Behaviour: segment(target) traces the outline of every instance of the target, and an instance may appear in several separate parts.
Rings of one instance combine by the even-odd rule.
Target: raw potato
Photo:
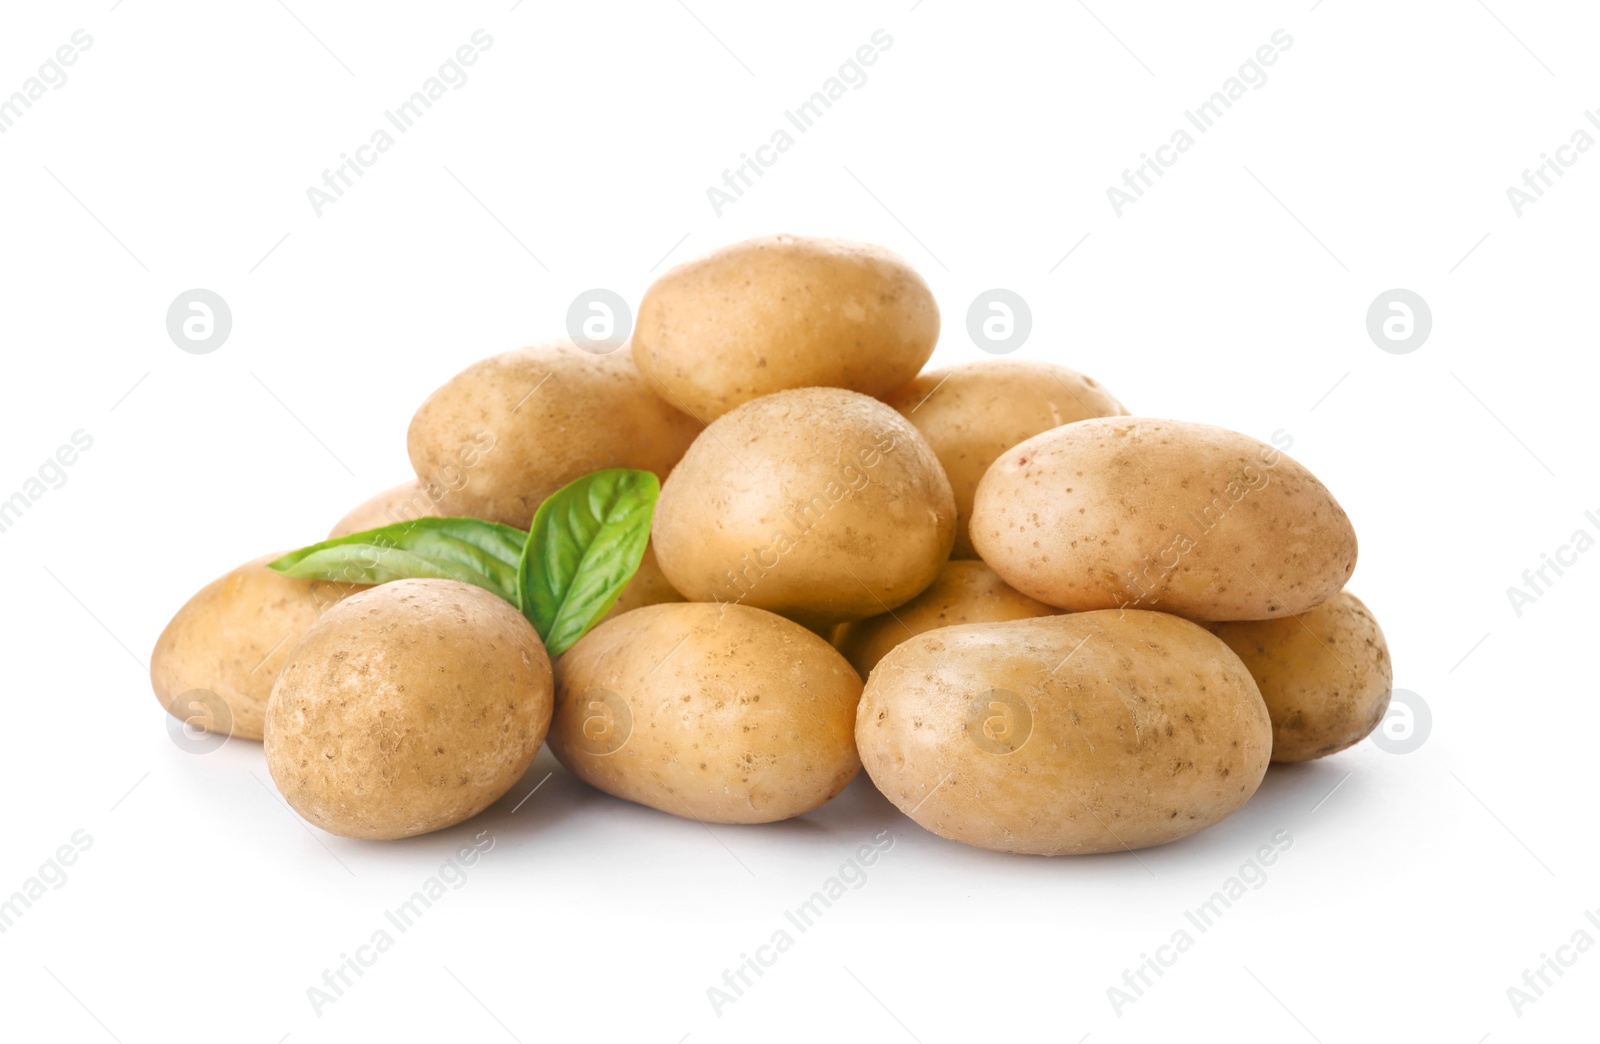
[[[577,777],[610,794],[680,816],[716,823],[757,823],[777,821],[812,811],[840,792],[860,769],[852,731],[862,683],[847,662],[821,638],[780,616],[743,606],[681,603],[644,607],[600,625],[564,654],[557,665],[556,711],[549,737],[550,749]]]
[[[1004,583],[993,570],[980,561],[961,560],[945,563],[933,584],[909,602],[890,613],[843,625],[833,642],[865,680],[875,665],[898,644],[929,630],[961,624],[1005,621],[1055,615],[1062,611],[1027,597]]]
[[[929,288],[903,258],[881,247],[851,241],[775,235],[737,243],[668,271],[644,293],[632,342],[633,359],[669,403],[707,422],[752,399],[785,389],[819,386],[846,388],[878,397],[912,380],[929,358],[940,335],[939,311]]]
[[[740,242],[666,271],[637,301],[636,322],[615,342],[553,340],[482,359],[456,374],[417,408],[406,434],[415,479],[372,496],[337,521],[329,540],[386,527],[410,533],[379,566],[371,542],[307,551],[302,569],[335,578],[469,575],[498,592],[444,579],[400,579],[374,586],[287,578],[251,561],[200,590],[167,625],[151,657],[151,687],[199,753],[229,734],[263,739],[268,768],[288,804],[314,826],[356,839],[401,839],[453,827],[493,806],[503,813],[546,739],[565,768],[600,791],[702,824],[761,824],[809,814],[839,794],[863,767],[894,806],[938,836],[992,851],[1044,855],[1115,853],[1181,840],[1233,814],[1258,790],[1269,763],[1315,759],[1349,747],[1382,726],[1394,679],[1386,639],[1367,607],[1344,589],[1359,555],[1352,523],[1327,487],[1286,453],[1295,440],[1275,432],[1270,444],[1212,425],[1134,416],[1096,380],[1056,363],[993,357],[922,373],[940,337],[940,310],[927,284],[899,254],[856,241],[775,235]],[[559,517],[537,541],[526,531],[556,491],[611,468],[660,479],[653,512],[626,483]],[[539,636],[550,600],[607,596],[616,602],[554,662]],[[615,568],[643,547],[642,563],[624,585]]]
[[[978,558],[967,529],[977,485],[990,465],[1007,450],[1029,438],[1062,425],[1089,418],[1127,415],[1125,407],[1095,380],[1065,367],[1041,361],[992,359],[925,372],[884,400],[908,418],[929,441],[947,474],[957,501],[958,527],[952,558],[967,559]]]
[[[859,707],[856,733],[863,764],[880,791],[911,818],[939,836],[998,851],[1048,855],[1097,853],[1154,846],[1193,834],[1233,813],[1256,791],[1268,765],[1273,737],[1265,705],[1246,668],[1221,641],[1193,623],[1166,614],[1128,609],[932,630],[895,648],[872,672]]]
[[[522,778],[548,731],[552,707],[552,674],[546,652],[531,624],[512,606],[483,589],[449,580],[413,579],[390,582],[349,598],[330,611],[304,635],[284,667],[269,704],[265,740],[268,767],[285,800],[308,821],[332,833],[371,840],[407,837],[449,827],[483,811]]]
[[[1263,695],[1273,726],[1273,762],[1297,762],[1319,758],[1353,746],[1377,728],[1387,712],[1392,686],[1392,665],[1385,637],[1369,609],[1357,598],[1345,590],[1307,613],[1280,620],[1216,623],[1207,626],[1243,660]]]
[[[280,555],[268,555],[236,568],[200,590],[176,614],[159,637],[150,661],[152,687],[163,708],[194,727],[254,740],[262,739],[268,696],[293,645],[329,607],[367,586],[286,577],[266,567]]]
[[[656,604],[685,601],[683,595],[673,588],[660,568],[652,545],[647,544],[640,566],[624,588],[617,601],[602,619],[602,622],[638,608]]]
[[[351,534],[427,517],[439,517],[441,512],[420,481],[412,480],[383,491],[354,508],[339,521],[329,533],[328,540]]]
[[[415,414],[407,437],[412,466],[435,500],[438,515],[477,517],[527,529],[539,503],[565,484],[594,471],[611,468],[650,470],[663,480],[702,428],[699,423],[660,400],[637,372],[626,349],[597,356],[567,343],[552,342],[494,356],[473,364],[434,393]]]
[[[1307,469],[1275,448],[1244,435],[1209,425],[1145,418],[1083,420],[1034,437],[1001,455],[979,484],[971,524],[972,539],[981,556],[1009,584],[1042,602],[1077,611],[1134,606],[1165,611],[1198,620],[1231,621],[1285,617],[1315,608],[1342,588],[1356,565],[1357,540],[1349,519],[1331,493]]]
[[[664,485],[654,517],[653,539],[660,566],[673,586],[692,601],[736,602],[777,612],[813,627],[874,615],[903,604],[931,584],[953,545],[955,506],[949,484],[931,448],[916,429],[890,407],[864,395],[832,387],[784,391],[747,403],[709,425]]]

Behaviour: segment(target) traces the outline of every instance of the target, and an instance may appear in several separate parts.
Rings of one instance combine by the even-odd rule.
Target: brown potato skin
[[[1273,762],[1298,762],[1323,757],[1351,747],[1378,728],[1388,709],[1392,687],[1392,662],[1384,634],[1367,606],[1346,590],[1304,614],[1277,620],[1216,623],[1206,625],[1241,658],[1261,690],[1273,725]]]
[[[929,585],[948,556],[954,535],[954,498],[936,456],[916,428],[882,402],[841,388],[809,388],[781,392],[749,402],[712,423],[690,448],[663,487],[654,516],[653,537],[657,558],[670,583],[692,601],[736,602],[777,612],[818,630],[831,623],[874,615],[903,604]]]
[[[1034,600],[1005,584],[995,572],[979,560],[947,561],[932,584],[918,596],[889,613],[842,625],[833,642],[863,678],[897,645],[926,631],[961,624],[1005,621],[1060,614],[1059,609]]]
[[[187,705],[173,706],[180,696],[195,690],[207,690],[222,698],[231,717],[231,736],[259,741],[262,737],[268,698],[278,674],[295,644],[329,607],[368,586],[286,577],[266,567],[280,556],[274,553],[241,565],[199,590],[174,616],[157,640],[150,662],[152,688],[164,708],[182,720],[191,716]],[[198,718],[190,722],[197,728],[206,724]]]
[[[375,495],[354,508],[336,523],[326,539],[331,539],[427,517],[442,517],[435,500],[417,479],[400,484]]]
[[[413,467],[443,516],[477,517],[527,529],[539,503],[564,485],[591,472],[609,468],[647,469],[663,480],[699,432],[702,425],[656,396],[635,368],[626,348],[597,356],[564,342],[550,342],[490,357],[468,367],[432,395],[415,414],[408,431],[408,450]]]
[[[1090,418],[1128,415],[1127,409],[1097,381],[1066,367],[1034,360],[992,359],[927,371],[883,399],[915,425],[929,441],[946,472],[957,500],[958,526],[952,559],[977,559],[968,528],[977,486],[990,465],[1005,451],[1027,439],[1059,426]]]
[[[679,816],[717,823],[769,823],[810,812],[838,794],[860,770],[852,731],[862,683],[846,661],[824,639],[775,614],[743,606],[681,603],[644,607],[599,625],[559,658],[556,673],[555,715],[548,739],[552,752],[576,776],[606,793]],[[606,691],[625,702],[631,725],[622,733],[597,725],[595,693]],[[596,735],[621,744],[608,752],[595,746]]]
[[[328,832],[363,839],[392,839],[422,834],[457,824],[484,810],[523,777],[545,737],[552,710],[552,673],[546,652],[531,624],[513,606],[479,588],[449,580],[411,579],[381,585],[343,601],[311,628],[292,652],[269,701],[265,738],[268,767],[284,799],[304,818]]]
[[[740,242],[669,270],[648,289],[640,303],[631,347],[636,364],[669,403],[707,422],[752,399],[786,389],[816,386],[842,387],[874,396],[886,394],[914,377],[931,355],[940,333],[939,311],[929,287],[901,256],[881,247],[845,240],[776,235]]]
[[[1244,435],[1209,425],[1149,418],[1107,418],[1077,422],[1034,437],[1004,453],[985,474],[975,498],[970,534],[980,555],[1011,585],[1041,601],[1075,611],[1129,607],[1154,609],[1206,621],[1270,619],[1304,613],[1339,592],[1355,567],[1358,547],[1352,523],[1334,497],[1310,471],[1275,448]]]
[[[1084,854],[1150,847],[1188,836],[1227,817],[1254,793],[1267,770],[1272,733],[1264,702],[1241,661],[1200,626],[1167,614],[1128,609],[934,629],[900,645],[879,663],[866,685],[857,718],[857,740],[864,766],[882,794],[920,825],[946,838],[997,851],[1045,855]],[[1024,733],[1020,711],[1011,716],[1010,753],[987,751],[974,737],[1001,704],[1028,708],[1032,725]]]

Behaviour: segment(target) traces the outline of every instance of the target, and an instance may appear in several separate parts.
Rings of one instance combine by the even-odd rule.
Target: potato
[[[440,512],[433,498],[419,481],[413,480],[395,486],[372,497],[351,510],[335,525],[328,535],[328,540],[352,534],[427,517],[440,517]]]
[[[556,672],[556,710],[548,741],[557,758],[578,777],[604,792],[676,815],[717,823],[764,823],[805,814],[837,795],[860,770],[852,732],[862,683],[846,661],[822,639],[783,617],[745,606],[678,603],[640,608],[597,626],[559,659]]]
[[[829,387],[784,391],[749,402],[713,422],[695,442],[664,485],[654,518],[654,549],[670,584],[692,601],[736,602],[777,612],[813,627],[882,613],[908,601],[931,583],[953,545],[955,506],[949,484],[929,445],[911,424],[883,403],[857,393]]]
[[[1222,642],[1194,623],[1163,613],[1129,609],[933,629],[898,646],[873,670],[860,705],[855,732],[864,766],[881,793],[919,824],[945,838],[999,851],[1048,855],[1097,853],[1148,847],[1190,835],[1225,818],[1255,793],[1270,760],[1272,733],[1265,705],[1247,670]]]
[[[650,605],[685,601],[683,595],[673,588],[660,568],[652,545],[647,544],[640,566],[625,586],[617,601],[601,620],[608,620],[627,612]]]
[[[970,535],[979,554],[1007,583],[1042,602],[1077,611],[1133,606],[1157,609],[1199,620],[1228,621],[1284,617],[1313,609],[1341,589],[1356,565],[1357,541],[1349,519],[1331,493],[1305,468],[1274,447],[1227,429],[1187,422],[1142,418],[1085,420],[1043,433],[1002,454],[977,488]]]
[[[1387,712],[1392,686],[1392,665],[1385,637],[1367,606],[1346,590],[1304,614],[1277,620],[1213,623],[1207,626],[1239,656],[1258,685],[1267,706],[1273,729],[1272,761],[1299,762],[1326,756],[1354,745],[1375,730]]]
[[[1089,418],[1127,415],[1125,407],[1095,380],[1065,367],[1041,361],[993,359],[924,372],[906,386],[883,398],[921,431],[935,451],[951,483],[956,500],[958,523],[953,559],[977,558],[968,530],[975,492],[986,470],[1005,451],[1027,439],[1062,425]]]
[[[670,270],[645,291],[631,343],[634,361],[669,403],[707,422],[752,399],[786,389],[816,386],[842,387],[877,397],[911,381],[931,355],[940,330],[938,307],[928,287],[901,257],[881,247],[842,240],[776,235],[740,242]]]
[[[409,458],[441,515],[478,517],[527,529],[539,503],[557,489],[592,471],[620,467],[648,470],[663,479],[702,428],[696,421],[661,401],[637,372],[626,350],[596,356],[567,343],[547,343],[494,356],[473,364],[434,393],[413,416],[408,435]]]
[[[927,631],[959,624],[1008,621],[1058,614],[1061,610],[1029,598],[1004,583],[987,565],[978,561],[963,560],[946,562],[931,586],[895,611],[844,625],[834,638],[834,644],[864,679],[876,664],[898,644]]]
[[[304,635],[284,666],[269,702],[265,734],[267,765],[285,800],[304,818],[324,830],[354,838],[393,839],[430,832],[462,822],[489,807],[524,775],[546,735],[552,711],[552,673],[545,649],[531,624],[511,605],[483,589],[450,580],[412,579],[388,583],[350,597],[328,612]]]
[[[251,740],[261,740],[269,694],[291,648],[330,606],[367,586],[286,577],[266,567],[280,556],[274,553],[238,567],[201,589],[177,612],[157,640],[150,662],[152,688],[164,708],[192,726]]]

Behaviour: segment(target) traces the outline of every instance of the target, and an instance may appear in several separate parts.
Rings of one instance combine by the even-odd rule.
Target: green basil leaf
[[[518,571],[527,535],[514,527],[474,518],[423,518],[344,536],[303,548],[270,563],[270,568],[289,576],[355,583],[378,584],[408,578],[436,578],[456,580],[484,588],[520,608]]]
[[[655,474],[642,470],[610,469],[589,474],[562,488],[538,506],[520,564],[520,607],[542,637],[552,657],[565,651],[610,610],[639,566],[649,538],[651,521],[660,486]]]

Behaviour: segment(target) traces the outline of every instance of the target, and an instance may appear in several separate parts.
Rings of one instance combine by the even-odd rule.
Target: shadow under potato
[[[1353,768],[1339,759],[1272,765],[1254,797],[1229,818],[1197,834],[1152,848],[1047,859],[981,849],[939,837],[904,816],[862,772],[837,797],[810,813],[771,824],[705,824],[608,795],[571,775],[546,748],[542,748],[529,770],[509,792],[478,816],[444,830],[394,841],[363,841],[325,835],[348,844],[431,852],[443,859],[483,835],[516,846],[557,835],[568,821],[586,820],[598,826],[597,814],[625,828],[644,819],[697,832],[708,828],[727,837],[759,833],[765,841],[813,847],[835,844],[846,848],[890,830],[900,844],[940,849],[940,859],[959,858],[1017,865],[1095,866],[1098,871],[1156,873],[1175,855],[1187,862],[1212,854],[1224,862],[1244,859],[1280,829],[1294,830],[1304,824],[1314,809]]]
[[[759,835],[766,841],[798,840],[806,843],[837,838],[841,844],[850,843],[901,823],[914,827],[878,792],[864,772],[859,774],[839,795],[813,811],[778,822],[755,824],[706,823],[613,796],[578,780],[544,749],[520,784],[487,811],[461,827],[494,818],[493,830],[504,829],[506,836],[524,836],[534,829],[552,827],[579,813],[592,819],[598,815],[629,823],[647,819],[661,829],[676,825],[699,834],[707,827],[722,836]],[[553,774],[516,814],[509,812],[513,805],[548,773]],[[562,807],[531,817],[525,816],[536,803]]]
[[[966,858],[982,862],[1070,867],[1092,865],[1121,873],[1128,868],[1141,877],[1160,872],[1162,864],[1176,861],[1192,865],[1196,858],[1216,857],[1223,864],[1245,859],[1280,830],[1294,832],[1304,827],[1315,809],[1354,768],[1354,759],[1323,760],[1270,766],[1258,790],[1238,811],[1207,829],[1172,842],[1143,849],[1040,858],[979,848],[937,836],[911,821],[881,795],[864,772],[838,799],[804,819],[819,818],[854,795],[854,809],[839,821],[849,836],[869,835],[887,827],[903,842],[938,847],[941,859]],[[1070,794],[1061,799],[1071,802]]]

